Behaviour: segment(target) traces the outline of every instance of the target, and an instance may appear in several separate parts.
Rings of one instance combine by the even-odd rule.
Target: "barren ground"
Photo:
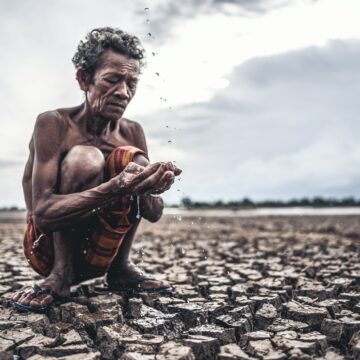
[[[38,279],[28,266],[22,253],[23,219],[1,215],[0,224],[0,359],[120,359],[183,359],[360,359],[360,216],[256,217],[251,218],[229,217],[186,217],[166,216],[157,224],[142,223],[134,248],[133,259],[148,272],[167,279],[174,284],[175,292],[170,296],[143,293],[138,295],[106,294],[94,291],[94,286],[103,284],[100,278],[73,288],[72,301],[52,308],[47,315],[20,313],[13,309],[8,299],[13,291]]]

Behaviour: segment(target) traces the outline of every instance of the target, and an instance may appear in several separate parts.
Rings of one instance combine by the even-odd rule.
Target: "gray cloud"
[[[23,162],[18,160],[13,160],[15,161],[9,160],[4,160],[0,159],[0,170],[5,168],[10,167],[16,166],[23,165]]]
[[[146,129],[151,137],[162,139],[169,137],[174,140],[173,144],[164,145],[164,149],[174,147],[188,154],[180,163],[184,168],[182,187],[184,192],[200,199],[211,198],[235,198],[246,196],[257,198],[269,198],[318,195],[331,196],[359,195],[360,161],[360,145],[358,139],[360,128],[358,117],[360,111],[359,94],[360,74],[357,67],[360,62],[360,40],[348,41],[333,41],[324,47],[312,47],[279,55],[253,59],[237,67],[229,78],[230,85],[218,93],[210,102],[191,105],[158,114],[156,122],[152,121]],[[164,123],[170,124],[180,130],[164,130]]]
[[[180,2],[162,1],[161,0],[150,7],[148,12],[145,12],[150,22],[148,26],[149,31],[152,35],[156,42],[163,42],[170,34],[170,30],[175,23],[184,19],[188,19],[193,18],[199,15],[219,13],[223,13],[227,15],[248,16],[260,15],[295,2],[297,0],[184,0]],[[144,14],[143,8],[138,14]]]
[[[272,197],[288,197],[308,195],[359,195],[360,150],[358,144],[359,123],[357,119],[359,111],[358,93],[360,81],[358,69],[360,54],[359,41],[335,41],[322,48],[315,47],[280,55],[254,59],[237,67],[229,77],[230,85],[221,91],[209,102],[188,105],[140,119],[149,137],[151,155],[153,159],[177,159],[185,171],[179,186],[185,193],[199,199],[235,198],[247,195],[257,198]],[[58,2],[21,0],[1,3],[0,41],[5,44],[1,59],[0,94],[2,99],[1,118],[1,150],[0,173],[1,205],[22,204],[21,178],[28,151],[28,144],[36,116],[43,111],[61,106],[71,106],[83,100],[74,79],[74,70],[70,60],[78,42],[92,27],[106,25],[121,27],[145,39],[148,27],[145,21],[148,15],[152,25],[162,19],[157,36],[163,40],[170,31],[173,21],[211,11],[225,11],[231,0],[221,5],[203,0],[186,2],[183,9],[173,9],[165,4],[162,9],[154,6],[147,16],[140,2],[109,0],[90,0],[85,3],[79,0]],[[254,1],[237,2],[245,14],[260,14],[276,7],[286,5],[285,1]],[[168,195],[168,199],[176,199],[179,192],[175,190]],[[133,16],[136,10],[140,16]]]

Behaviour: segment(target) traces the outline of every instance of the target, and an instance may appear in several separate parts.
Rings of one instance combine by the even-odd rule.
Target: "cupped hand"
[[[181,174],[182,170],[170,162],[165,163],[161,162],[154,163],[144,167],[135,163],[131,162],[125,167],[122,173],[118,175],[118,181],[121,188],[124,188],[131,193],[139,195],[146,194],[160,194],[169,189],[174,182],[176,176]]]

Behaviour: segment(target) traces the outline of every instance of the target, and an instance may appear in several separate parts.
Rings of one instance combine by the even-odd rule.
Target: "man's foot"
[[[106,277],[107,287],[108,291],[132,291],[139,292],[143,291],[148,292],[171,292],[172,290],[171,285],[166,281],[158,280],[151,276],[146,274],[140,269],[132,263],[127,263],[126,265],[112,269],[108,272]]]
[[[55,302],[70,296],[70,286],[65,285],[63,281],[59,281],[59,278],[53,277],[51,275],[38,285],[34,284],[33,286],[26,286],[21,289],[14,294],[11,299],[15,307],[21,310],[24,310],[36,312],[46,312],[51,304]]]

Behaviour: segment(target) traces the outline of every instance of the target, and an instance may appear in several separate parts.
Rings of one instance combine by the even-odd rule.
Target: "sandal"
[[[41,307],[36,307],[22,304],[16,301],[12,301],[12,303],[16,309],[27,312],[44,313],[48,312],[51,306],[52,305],[56,303],[57,304],[63,303],[65,302],[67,298],[61,296],[54,291],[48,288],[43,288],[34,283],[31,287],[33,290],[35,297],[35,298],[43,294],[47,294],[52,296],[53,297],[53,301],[45,306]]]

